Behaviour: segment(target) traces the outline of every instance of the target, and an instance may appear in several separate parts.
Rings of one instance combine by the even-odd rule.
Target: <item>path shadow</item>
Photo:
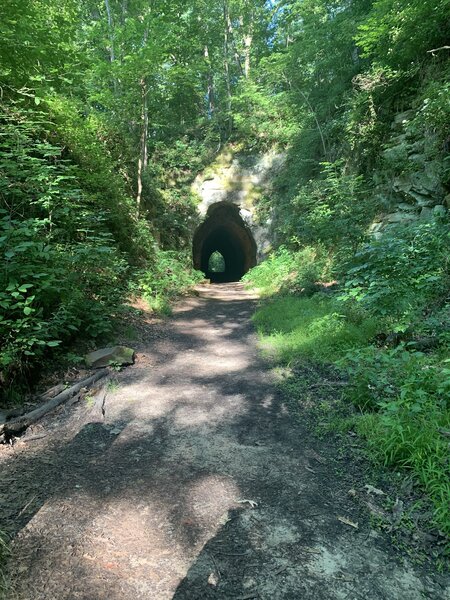
[[[382,579],[363,578],[369,550],[376,566],[386,558],[377,540],[361,541],[371,530],[361,519],[356,505],[349,506],[347,491],[352,485],[354,473],[346,472],[339,456],[323,455],[323,449],[299,421],[295,423],[264,362],[256,354],[254,333],[249,319],[255,300],[234,298],[214,300],[191,299],[179,307],[172,321],[166,322],[167,336],[153,341],[147,352],[152,362],[142,362],[118,375],[119,387],[108,402],[105,421],[85,423],[86,407],[80,406],[44,423],[48,437],[14,453],[2,465],[0,484],[0,527],[13,537],[13,558],[9,566],[17,599],[118,600],[131,595],[136,599],[267,598],[336,598],[333,589],[352,594],[354,589],[345,578],[351,559],[358,565],[358,593],[351,598],[383,598]],[[357,533],[335,519],[341,514],[361,523]],[[248,352],[248,361],[241,363],[241,353]],[[216,355],[208,370],[207,356]],[[385,580],[391,583],[395,569]],[[225,362],[231,357],[237,364]]]

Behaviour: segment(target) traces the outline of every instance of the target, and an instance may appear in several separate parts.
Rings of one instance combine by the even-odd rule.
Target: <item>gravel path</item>
[[[444,577],[431,574],[398,557],[384,536],[372,529],[368,518],[348,495],[353,476],[345,460],[338,469],[337,449],[315,439],[302,424],[294,420],[275,387],[272,375],[260,357],[250,319],[256,300],[238,284],[204,287],[198,296],[179,303],[173,318],[156,327],[157,333],[139,349],[137,364],[117,374],[117,385],[107,391],[104,417],[90,410],[88,403],[68,408],[45,421],[38,432],[45,437],[18,444],[1,456],[0,527],[15,534],[9,568],[13,583],[7,598],[19,600],[226,599],[358,600],[448,598]]]

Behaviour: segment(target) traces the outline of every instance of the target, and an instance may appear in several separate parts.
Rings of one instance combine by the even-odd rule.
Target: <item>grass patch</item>
[[[264,342],[275,350],[277,358],[284,363],[288,363],[297,358],[306,358],[321,362],[333,362],[343,357],[348,350],[364,346],[377,332],[377,320],[367,317],[360,311],[347,311],[330,297],[317,295],[309,298],[290,296],[276,298],[263,305],[255,314],[254,321]]]
[[[299,402],[307,397],[311,381],[304,381],[304,371],[295,369],[297,364],[313,363],[335,366],[337,375],[348,380],[348,384],[342,388],[343,400],[359,410],[353,415],[340,415],[338,410],[323,411],[317,402],[312,409],[323,413],[319,420],[322,428],[327,428],[326,420],[333,429],[343,432],[351,427],[365,438],[370,455],[376,463],[409,473],[427,494],[434,507],[434,526],[444,534],[450,534],[450,463],[448,457],[448,433],[450,429],[450,413],[448,403],[450,386],[448,360],[443,352],[430,355],[409,351],[402,345],[396,348],[377,347],[369,343],[379,330],[380,320],[333,297],[316,294],[312,297],[292,296],[276,296],[264,302],[253,318],[265,348],[279,363],[290,365],[292,374],[283,386],[288,395]]]

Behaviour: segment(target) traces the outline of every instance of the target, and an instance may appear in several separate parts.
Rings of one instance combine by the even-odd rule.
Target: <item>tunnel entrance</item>
[[[251,232],[240,215],[239,207],[229,202],[218,202],[209,207],[205,221],[198,227],[193,240],[193,262],[195,268],[204,272],[206,277],[215,283],[239,281],[244,274],[252,267],[256,265],[256,244]],[[211,268],[217,259],[217,253],[223,257],[223,271]]]

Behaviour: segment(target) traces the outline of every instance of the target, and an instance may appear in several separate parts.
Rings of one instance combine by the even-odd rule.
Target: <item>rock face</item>
[[[383,151],[383,166],[374,173],[375,190],[384,214],[372,225],[371,230],[375,236],[380,235],[383,229],[391,224],[412,222],[416,220],[427,220],[444,216],[449,205],[443,183],[443,161],[437,148],[439,142],[428,132],[423,132],[415,120],[417,113],[412,110],[397,114],[391,125],[392,134]]]
[[[261,262],[271,249],[270,230],[270,219],[264,222],[257,221],[256,212],[256,206],[259,199],[270,192],[272,180],[282,167],[285,161],[285,155],[273,153],[254,155],[234,154],[225,151],[218,159],[215,164],[197,177],[193,185],[193,190],[200,198],[198,209],[200,216],[205,219],[220,206],[235,205],[239,210],[239,216],[251,234],[256,244],[256,261]]]
[[[134,357],[135,353],[133,349],[123,346],[116,346],[97,350],[86,355],[85,360],[88,367],[93,368],[102,368],[111,365],[120,365],[118,366],[130,365],[134,363]]]

